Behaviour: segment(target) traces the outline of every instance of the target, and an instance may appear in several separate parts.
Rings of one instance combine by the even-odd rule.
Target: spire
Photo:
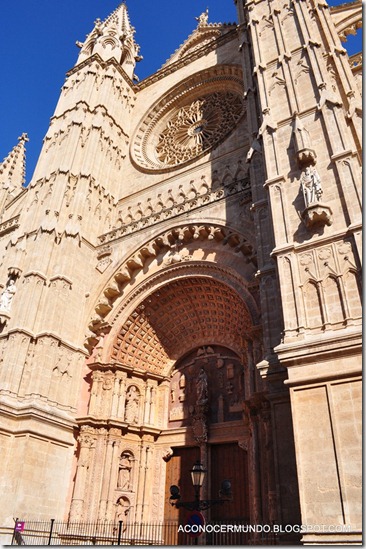
[[[105,61],[114,58],[119,62],[127,74],[132,80],[136,62],[141,60],[142,58],[139,54],[140,47],[136,44],[134,37],[135,29],[131,24],[129,18],[126,4],[123,1],[116,9],[103,23],[100,19],[95,20],[95,25],[92,31],[87,37],[84,43],[76,42],[81,49],[79,56],[78,63],[83,61],[92,55],[97,53]]]
[[[23,133],[18,139],[18,143],[7,156],[0,165],[0,189],[7,189],[9,193],[13,193],[14,189],[20,190],[25,182],[25,152],[26,154],[25,143],[29,141],[27,134]]]

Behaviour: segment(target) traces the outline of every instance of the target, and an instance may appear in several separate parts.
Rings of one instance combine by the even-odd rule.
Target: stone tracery
[[[230,92],[217,92],[195,100],[188,105],[182,107],[168,119],[165,129],[159,134],[159,142],[156,147],[156,151],[159,161],[166,165],[174,166],[190,160],[212,147],[225,135],[229,133],[241,116],[243,107],[242,101],[237,94]]]
[[[245,111],[242,82],[240,81],[241,71],[238,67],[222,65],[215,68],[215,72],[205,70],[188,78],[179,85],[171,89],[145,116],[138,127],[131,144],[131,158],[137,166],[145,171],[163,171],[190,161],[197,158],[215,146],[232,131]],[[181,123],[182,119],[193,104],[198,103],[203,100],[208,102],[211,120],[210,125],[214,122],[215,138],[208,142],[201,152],[194,147],[190,154],[176,159],[171,159],[167,162],[165,158],[166,148],[162,151],[159,136],[170,131],[175,127],[181,129]],[[176,148],[176,141],[170,140],[169,149]],[[189,124],[187,130],[193,125],[192,132],[201,126],[194,126],[194,122]],[[225,113],[221,119],[220,109]],[[194,144],[194,135],[189,136]],[[205,125],[208,120],[204,115]],[[220,128],[222,123],[225,128]],[[158,157],[163,153],[163,158]],[[189,138],[186,134],[183,138]]]

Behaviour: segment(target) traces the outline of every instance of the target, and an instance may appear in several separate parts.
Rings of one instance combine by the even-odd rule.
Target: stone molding
[[[170,218],[182,215],[186,213],[238,194],[243,193],[242,201],[246,202],[251,200],[251,188],[249,178],[234,179],[231,175],[232,180],[226,186],[221,183],[216,190],[210,189],[204,178],[201,178],[201,187],[198,191],[192,180],[190,187],[184,189],[182,185],[179,188],[179,192],[174,196],[170,190],[163,199],[162,195],[158,195],[158,202],[153,208],[151,198],[147,199],[144,204],[139,203],[128,208],[129,213],[128,218],[132,220],[124,223],[120,220],[123,225],[98,237],[99,243],[104,245],[115,240],[144,229],[148,227],[165,221]],[[189,198],[190,193],[195,196]]]
[[[202,225],[182,225],[159,235],[145,244],[121,264],[118,270],[110,281],[105,287],[103,291],[104,297],[100,298],[96,305],[95,310],[97,317],[92,320],[89,326],[93,332],[95,325],[100,325],[102,320],[113,308],[113,303],[119,295],[122,295],[124,285],[130,281],[132,277],[132,273],[143,268],[148,258],[158,256],[160,252],[167,248],[175,249],[178,244],[185,244],[199,239],[216,241],[224,246],[228,244],[232,248],[234,253],[241,253],[248,262],[255,261],[253,253],[253,246],[244,236],[237,232],[221,226],[202,223]],[[181,257],[174,262],[174,256],[172,263],[180,262],[183,258]],[[191,261],[186,264],[190,265]]]
[[[155,83],[163,78],[192,63],[200,58],[217,49],[223,45],[233,40],[237,39],[237,31],[236,26],[231,30],[224,34],[216,40],[206,44],[181,58],[173,63],[165,65],[153,75],[150,76],[134,87],[136,91],[143,89]]]

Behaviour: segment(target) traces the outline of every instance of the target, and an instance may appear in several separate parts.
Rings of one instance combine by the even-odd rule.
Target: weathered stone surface
[[[174,448],[195,447],[207,467],[218,445],[242,449],[247,500],[239,510],[250,523],[300,524],[349,527],[349,531],[303,532],[303,543],[358,542],[361,525],[361,293],[360,289],[361,235],[361,154],[359,65],[351,67],[337,35],[348,30],[340,9],[332,12],[324,2],[237,1],[239,25],[208,23],[206,12],[199,17],[197,28],[158,73],[137,84],[132,75],[139,54],[124,2],[105,22],[97,20],[65,82],[30,186],[21,190],[25,135],[0,170],[0,281],[2,294],[15,283],[16,291],[0,313],[0,463],[0,526],[12,527],[12,517],[43,519],[158,521],[171,518],[166,481]],[[357,25],[358,3],[352,9],[352,25]],[[205,483],[203,495],[216,498]]]

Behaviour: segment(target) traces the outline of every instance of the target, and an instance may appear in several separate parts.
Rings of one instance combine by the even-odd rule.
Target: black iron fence
[[[125,523],[121,521],[115,522],[62,522],[54,520],[42,522],[16,519],[11,545],[37,545],[41,546],[52,545],[64,545],[69,546],[90,545],[193,545],[275,545],[279,542],[271,531],[255,531],[245,522],[241,520],[224,522],[216,521],[207,523],[204,527],[200,526],[187,527],[187,525],[176,522],[152,523]]]

